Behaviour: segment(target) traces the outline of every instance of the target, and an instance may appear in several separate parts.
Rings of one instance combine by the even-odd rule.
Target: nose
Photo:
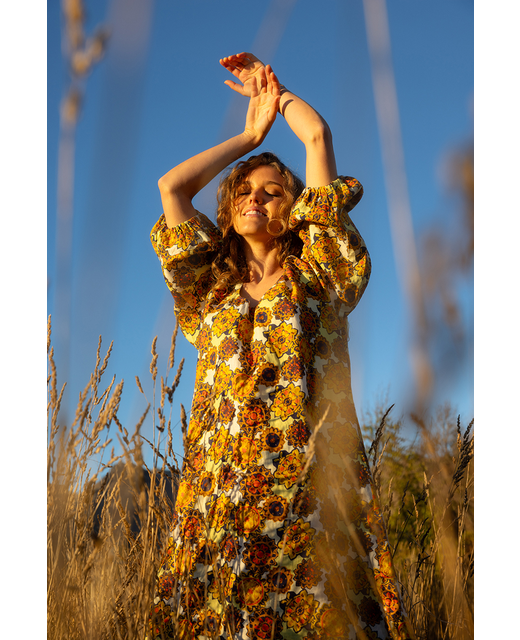
[[[251,193],[250,194],[250,202],[252,203],[256,203],[260,204],[262,201],[261,191],[258,189],[252,189]]]

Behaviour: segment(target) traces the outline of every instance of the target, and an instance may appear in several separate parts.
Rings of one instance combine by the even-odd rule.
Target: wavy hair
[[[264,152],[236,164],[221,180],[217,194],[217,223],[222,233],[222,242],[219,251],[212,264],[212,272],[216,280],[214,289],[227,289],[236,284],[250,281],[250,272],[245,257],[243,239],[234,229],[233,220],[238,192],[241,185],[254,170],[262,166],[272,166],[279,172],[283,180],[284,196],[281,200],[276,219],[281,222],[283,229],[281,235],[273,236],[272,243],[279,251],[279,261],[281,265],[289,255],[300,256],[303,244],[298,235],[288,229],[289,216],[294,202],[304,189],[304,184],[274,153]]]

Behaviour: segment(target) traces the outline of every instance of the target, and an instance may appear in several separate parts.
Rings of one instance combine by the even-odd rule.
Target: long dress
[[[380,510],[375,495],[352,396],[347,317],[361,299],[372,269],[366,246],[348,214],[364,193],[358,180],[342,176],[325,187],[305,189],[293,206],[288,227],[304,241],[301,256],[289,256],[283,265],[283,276],[267,291],[254,309],[242,295],[240,284],[225,293],[212,290],[214,282],[210,266],[221,239],[220,231],[201,213],[169,230],[162,215],[150,234],[168,286],[174,297],[176,315],[183,333],[199,352],[185,461],[176,504],[176,518],[159,574],[151,619],[150,636],[171,638],[296,639],[409,638]]]

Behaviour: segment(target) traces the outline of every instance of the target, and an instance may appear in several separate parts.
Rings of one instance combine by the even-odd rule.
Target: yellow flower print
[[[255,326],[268,326],[271,322],[271,313],[270,309],[262,307],[256,310],[255,317]]]
[[[270,343],[274,352],[279,358],[286,354],[294,349],[297,332],[295,328],[285,323],[283,323],[270,333],[269,338]]]
[[[241,402],[250,396],[254,392],[255,382],[251,376],[239,370],[233,375],[232,382],[232,394],[235,399]]]
[[[186,509],[192,504],[194,497],[194,489],[191,483],[185,481],[181,481],[178,489],[176,503],[176,510],[179,511]]]
[[[211,506],[207,518],[208,528],[214,528],[216,532],[220,531],[228,520],[234,508],[234,506],[229,497],[221,493]]]
[[[299,555],[304,555],[310,552],[313,546],[315,530],[310,523],[305,521],[301,517],[298,520],[287,527],[284,538],[278,543],[278,547],[292,559]]]
[[[316,619],[316,613],[320,603],[314,599],[313,595],[309,593],[304,589],[295,595],[289,595],[282,605],[285,610],[283,620],[287,623],[288,627],[292,629],[297,633],[304,627],[314,626]]]
[[[252,464],[256,464],[260,455],[258,443],[255,439],[243,433],[239,433],[236,438],[233,449],[233,460],[236,465],[244,469],[248,467]]]
[[[299,387],[291,383],[285,388],[279,391],[276,395],[272,405],[272,412],[283,420],[287,420],[292,414],[298,412],[303,402],[305,396]]]
[[[223,458],[225,454],[233,445],[234,438],[225,427],[221,427],[213,437],[208,453],[214,462],[219,462]]]
[[[320,265],[329,264],[335,264],[341,256],[341,254],[336,241],[334,238],[323,236],[313,245],[313,251],[316,259]]]
[[[219,366],[215,376],[214,383],[214,390],[215,394],[220,395],[229,387],[232,376],[231,370],[227,364],[221,363]]]
[[[238,504],[235,510],[235,528],[238,534],[247,538],[253,533],[260,530],[264,523],[263,511],[261,507],[247,502]]]
[[[281,453],[278,462],[278,468],[274,475],[275,478],[279,479],[286,488],[290,488],[298,480],[300,473],[304,467],[305,463],[305,454],[300,452],[298,449],[293,449],[290,453],[284,456]]]
[[[231,328],[241,317],[239,313],[236,309],[232,308],[228,308],[221,311],[215,317],[213,322],[212,329],[213,335],[217,336],[221,336],[223,333],[228,332]]]

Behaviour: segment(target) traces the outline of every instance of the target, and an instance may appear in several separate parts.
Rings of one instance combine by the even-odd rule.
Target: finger
[[[243,85],[241,85],[232,81],[228,80],[227,79],[224,83],[229,87],[238,93],[242,95],[246,95],[244,89]]]

